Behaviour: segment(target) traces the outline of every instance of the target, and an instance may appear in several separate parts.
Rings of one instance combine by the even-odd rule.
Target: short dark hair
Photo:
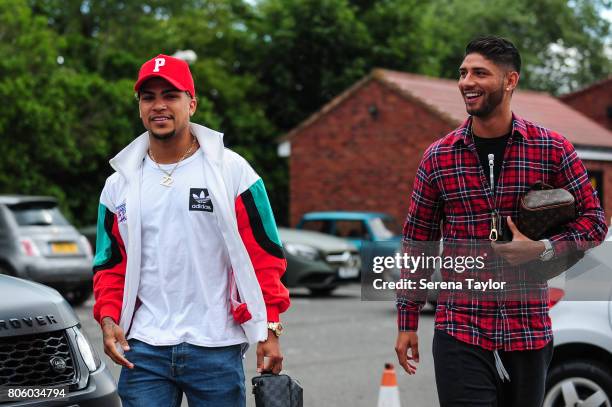
[[[480,54],[497,65],[501,65],[512,69],[519,73],[521,68],[521,58],[519,52],[512,42],[500,37],[494,36],[482,36],[472,40],[466,47],[464,57],[472,53],[476,53]]]

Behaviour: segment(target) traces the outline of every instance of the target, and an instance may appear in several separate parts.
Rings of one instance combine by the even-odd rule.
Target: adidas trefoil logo
[[[200,211],[213,212],[213,204],[207,188],[191,188],[189,198],[189,211]]]
[[[197,194],[192,194],[193,199],[200,204],[204,204],[205,203],[210,202],[210,197],[205,194],[205,190],[201,190],[199,197]]]

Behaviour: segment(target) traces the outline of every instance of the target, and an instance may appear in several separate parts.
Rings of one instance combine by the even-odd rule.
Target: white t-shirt
[[[138,296],[141,303],[135,314],[128,338],[135,338],[151,345],[174,345],[184,342],[201,346],[225,346],[243,343],[247,341],[243,330],[234,320],[230,311],[228,281],[230,265],[228,254],[215,217],[213,204],[208,196],[208,191],[204,182],[202,149],[180,163],[172,175],[173,181],[171,188],[160,184],[164,174],[147,155],[143,167],[143,180],[141,196],[142,230],[142,253],[141,272]],[[160,165],[169,173],[176,164]]]

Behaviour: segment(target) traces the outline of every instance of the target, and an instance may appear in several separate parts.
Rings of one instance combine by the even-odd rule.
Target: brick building
[[[388,212],[402,222],[408,209],[414,176],[423,152],[431,143],[459,125],[467,116],[462,98],[454,81],[385,70],[375,71],[338,96],[283,137],[278,147],[279,155],[289,157],[290,177],[290,224],[295,225],[303,213],[318,210],[359,210]],[[612,132],[606,129],[548,94],[530,91],[516,91],[513,97],[513,111],[525,118],[557,131],[567,137],[576,147],[604,200],[607,216],[612,215]]]
[[[607,79],[600,81],[581,90],[561,96],[560,100],[577,110],[608,129],[612,131],[612,76]]]

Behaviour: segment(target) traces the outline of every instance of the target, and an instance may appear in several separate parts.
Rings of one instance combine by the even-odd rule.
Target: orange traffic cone
[[[389,363],[386,363],[381,382],[377,407],[401,407],[400,404],[399,392],[397,384],[397,379],[393,364]]]

